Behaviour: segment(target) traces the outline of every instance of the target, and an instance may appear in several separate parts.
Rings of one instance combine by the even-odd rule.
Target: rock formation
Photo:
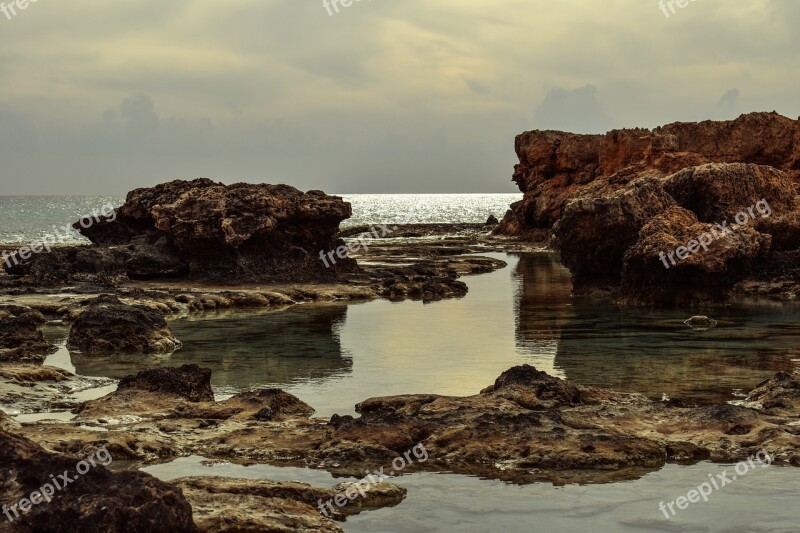
[[[25,261],[14,255],[9,274],[26,277],[37,284],[56,284],[85,279],[113,282],[119,279],[189,278],[222,281],[298,281],[334,278],[337,271],[352,271],[356,264],[350,259],[339,259],[334,266],[327,269],[319,259],[320,251],[335,250],[344,244],[338,237],[339,224],[351,216],[351,206],[338,197],[329,196],[320,191],[302,192],[290,186],[240,183],[227,186],[207,179],[177,181],[129,192],[125,203],[111,214],[90,225],[73,224],[75,228],[95,244],[94,248],[70,247],[36,255]]]
[[[51,448],[67,453],[104,443],[115,457],[151,462],[187,455],[200,455],[209,459],[254,461],[261,463],[322,468],[338,474],[362,477],[365,470],[376,470],[423,442],[426,460],[415,461],[403,471],[448,471],[520,482],[547,480],[558,482],[617,480],[631,475],[630,468],[656,469],[671,461],[690,462],[708,459],[723,462],[740,460],[764,449],[776,464],[800,466],[800,441],[797,436],[800,383],[796,376],[780,373],[759,385],[740,405],[655,401],[640,394],[615,392],[555,378],[525,364],[504,372],[493,384],[473,396],[455,397],[432,394],[416,394],[367,399],[356,406],[360,416],[334,416],[329,420],[311,417],[312,410],[300,400],[282,391],[268,391],[240,394],[228,400],[192,402],[169,391],[138,394],[123,390],[86,403],[72,423],[23,427],[19,432]]]
[[[196,530],[192,517],[192,509],[179,489],[140,472],[124,471],[113,473],[98,462],[83,475],[77,473],[77,464],[83,457],[71,457],[49,452],[27,439],[0,429],[0,500],[9,507],[24,499],[28,501],[8,511],[13,520],[9,523],[6,516],[0,516],[0,531],[34,532],[63,530],[116,532],[127,531],[161,531],[192,532]],[[51,483],[53,477],[64,485],[61,490],[54,490],[49,502],[31,495],[47,483]],[[71,482],[59,477],[65,473]]]
[[[38,326],[46,322],[44,316],[39,312],[23,306],[11,305],[2,305],[0,309],[0,362],[19,362],[42,363],[48,355],[56,351],[56,346],[46,341]]]
[[[670,124],[653,130],[639,129],[615,130],[603,135],[581,135],[550,131],[529,131],[516,138],[516,150],[520,161],[513,177],[525,195],[506,215],[494,234],[526,236],[537,230],[552,230],[552,243],[573,275],[576,291],[583,292],[601,288],[619,292],[625,301],[643,303],[690,303],[725,299],[736,284],[770,270],[768,266],[779,254],[800,248],[800,202],[797,186],[800,181],[800,123],[774,113],[751,113],[732,121]],[[692,241],[714,224],[732,224],[740,212],[747,216],[747,227],[733,237],[725,237],[672,270],[662,264],[660,255]]]
[[[69,349],[91,355],[103,355],[141,353],[169,354],[180,348],[183,344],[174,337],[164,317],[156,311],[124,304],[115,297],[101,296],[93,301],[88,308],[79,315],[71,327],[67,343]]]

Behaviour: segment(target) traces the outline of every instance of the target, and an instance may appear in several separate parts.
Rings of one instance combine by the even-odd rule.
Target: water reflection
[[[212,369],[212,383],[219,392],[233,392],[266,385],[284,386],[299,382],[316,382],[349,374],[352,369],[352,357],[341,347],[340,332],[347,315],[347,305],[306,305],[275,312],[222,313],[174,321],[170,324],[175,334],[185,345],[182,349],[167,357],[152,357],[142,360],[141,356],[130,357],[96,358],[72,354],[72,361],[79,374],[120,378],[144,368],[195,363]]]
[[[781,370],[791,371],[796,368],[800,330],[796,320],[797,305],[742,303],[707,309],[663,309],[655,310],[628,308],[588,299],[570,299],[570,274],[549,254],[526,254],[521,256],[515,270],[519,285],[516,292],[517,327],[516,334],[518,350],[535,355],[554,348],[554,370],[559,374],[577,382],[620,390],[643,392],[655,397],[667,396],[690,398],[700,401],[720,401],[732,399],[737,392],[746,391]],[[697,313],[709,315],[719,321],[717,328],[704,332],[693,331],[682,322]]]
[[[553,375],[583,383],[620,390],[643,392],[653,397],[682,397],[705,401],[729,400],[780,370],[793,370],[797,365],[800,330],[794,318],[797,305],[735,305],[707,310],[656,310],[628,309],[594,300],[572,299],[569,273],[547,252],[514,255],[490,254],[507,261],[509,268],[465,279],[470,289],[467,297],[432,303],[375,301],[356,305],[304,305],[277,312],[241,312],[177,320],[170,323],[177,337],[185,343],[183,349],[166,358],[87,358],[73,353],[72,362],[80,374],[120,378],[146,367],[195,363],[212,368],[215,391],[223,395],[259,387],[280,387],[310,404],[320,416],[354,413],[355,404],[369,397],[421,393],[465,396],[476,394],[512,366],[528,363]],[[689,329],[682,321],[699,311],[720,321],[716,328],[703,333]],[[48,362],[58,365],[59,351]]]

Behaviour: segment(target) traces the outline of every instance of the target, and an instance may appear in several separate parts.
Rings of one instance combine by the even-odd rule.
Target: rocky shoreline
[[[90,246],[54,246],[51,253],[37,253],[25,259],[14,253],[0,278],[0,407],[50,420],[19,423],[0,412],[0,443],[10,461],[2,466],[4,483],[0,487],[3,501],[18,501],[36,488],[29,484],[53,464],[74,463],[91,450],[103,447],[117,460],[143,465],[183,456],[195,440],[230,421],[246,433],[251,422],[278,432],[293,425],[327,427],[328,421],[309,418],[314,412],[300,400],[278,390],[255,391],[216,403],[210,389],[210,371],[198,368],[158,369],[117,381],[79,376],[43,363],[57,348],[46,340],[39,328],[46,323],[68,331],[67,348],[85,358],[114,354],[168,354],[182,346],[168,325],[175,318],[219,310],[283,310],[305,302],[356,302],[376,299],[432,301],[466,295],[467,287],[459,278],[504,267],[505,262],[478,254],[506,250],[509,241],[488,236],[491,228],[480,224],[394,226],[390,235],[363,235],[365,227],[338,235],[338,222],[349,213],[349,205],[318,192],[302,194],[289,187],[223,186],[201,179],[194,182],[178,182],[132,192],[123,207],[90,228],[75,226],[94,242]],[[387,482],[377,483],[356,503],[329,517],[318,510],[316,501],[334,498],[351,487],[316,488],[302,483],[241,480],[221,478],[187,478],[164,484],[145,474],[116,473],[104,468],[81,479],[80,501],[56,494],[52,502],[8,522],[0,521],[0,531],[56,529],[60,514],[81,515],[74,524],[91,524],[107,531],[159,527],[177,531],[256,530],[287,531],[343,531],[337,523],[348,515],[402,502],[406,490]],[[363,244],[329,266],[310,254],[312,250],[336,250],[345,244],[343,238]],[[152,437],[116,424],[154,422],[166,432]],[[143,489],[155,495],[144,508],[122,503],[138,500]],[[283,242],[282,247],[264,250],[255,246],[263,240]],[[210,252],[220,254],[215,269],[204,268]],[[87,402],[82,392],[109,394]],[[240,461],[248,454],[222,453],[230,458]],[[518,249],[529,249],[531,245],[519,241]],[[305,453],[298,448],[295,463]],[[122,514],[105,511],[110,506]]]
[[[340,222],[350,216],[350,206],[339,197],[282,186],[240,184],[227,186],[206,180],[178,181],[130,192],[124,205],[89,227],[75,225],[93,244],[56,247],[50,253],[12,254],[0,276],[0,407],[49,419],[22,423],[0,411],[0,448],[8,459],[0,468],[2,501],[16,502],[37,489],[36,482],[101,448],[130,466],[154,465],[189,456],[247,464],[308,467],[354,478],[385,465],[422,442],[431,460],[410,465],[407,471],[451,472],[513,482],[591,483],[633,479],[668,463],[731,462],[767,449],[774,464],[800,467],[800,379],[783,371],[758,385],[740,402],[700,405],[590,387],[556,378],[527,365],[511,368],[482,390],[465,397],[419,394],[362,399],[353,415],[319,418],[303,400],[278,389],[256,389],[217,402],[211,389],[211,370],[195,365],[145,370],[119,381],[79,376],[43,363],[57,349],[39,329],[46,323],[65,330],[69,351],[88,358],[110,354],[167,354],[182,347],[169,325],[176,318],[222,310],[283,310],[305,302],[434,301],[465,296],[468,289],[462,277],[504,268],[505,262],[481,254],[556,249],[573,276],[575,294],[608,296],[626,304],[690,306],[726,300],[737,293],[794,300],[800,286],[800,224],[796,184],[800,176],[800,126],[776,114],[751,114],[730,122],[668,125],[656,130],[619,130],[600,137],[556,132],[527,132],[516,139],[520,161],[514,177],[525,195],[499,224],[404,224],[379,231],[366,227],[339,230]],[[376,483],[357,503],[329,516],[316,506],[353,487],[316,487],[301,483],[198,477],[162,482],[146,474],[102,467],[86,475],[69,495],[62,494],[13,522],[14,531],[56,530],[61,516],[108,531],[165,527],[177,531],[341,531],[347,515],[402,503],[406,491],[393,483]],[[749,209],[753,219],[682,261],[666,266],[659,256]],[[763,200],[770,210],[753,211]],[[0,519],[0,532],[12,527]]]

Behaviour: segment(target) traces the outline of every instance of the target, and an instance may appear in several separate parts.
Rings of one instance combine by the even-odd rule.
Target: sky
[[[599,134],[617,127],[650,127],[681,120],[729,119],[749,111],[776,111],[795,119],[800,113],[800,0],[694,0],[666,16],[656,0],[359,0],[331,15],[319,0],[40,0],[8,17],[0,13],[0,194],[116,194],[174,179],[212,178],[226,183],[249,182],[282,183],[339,194],[378,193],[517,192],[510,180],[515,162],[514,136],[529,129],[552,129]]]

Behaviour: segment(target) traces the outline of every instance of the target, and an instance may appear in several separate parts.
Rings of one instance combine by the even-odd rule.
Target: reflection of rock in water
[[[556,357],[556,365],[563,370],[568,378],[579,382],[619,390],[640,392],[659,398],[663,396],[689,398],[700,401],[723,401],[731,399],[735,389],[748,390],[780,370],[791,371],[793,365],[791,361],[800,330],[796,330],[794,335],[784,337],[785,331],[772,337],[769,330],[781,316],[752,315],[733,309],[720,310],[720,327],[702,333],[686,328],[684,310],[659,310],[625,309],[609,304],[577,300],[573,306],[574,316],[563,329]]]
[[[214,386],[238,390],[259,386],[282,386],[293,382],[322,379],[352,371],[352,362],[348,355],[342,353],[339,331],[346,318],[347,305],[321,305],[317,306],[299,306],[283,311],[268,313],[237,313],[193,319],[177,320],[170,324],[175,334],[184,344],[183,349],[167,357],[88,358],[73,353],[72,360],[79,374],[120,378],[145,368],[195,363],[213,369],[212,381]]]
[[[516,322],[515,328],[516,342],[519,351],[531,356],[530,363],[542,370],[559,377],[564,377],[552,364],[562,327],[568,322],[572,312],[570,307],[572,286],[569,271],[557,262],[551,253],[526,253],[521,255],[512,276],[517,283],[514,299]]]
[[[571,285],[569,273],[550,254],[521,254],[514,275],[519,283],[515,299],[516,325],[516,341],[519,351],[530,356],[532,364],[549,373],[581,383],[619,390],[641,392],[660,399],[664,393],[668,396],[719,401],[731,399],[735,389],[749,390],[779,370],[792,371],[795,366],[790,359],[799,357],[800,331],[789,309],[774,307],[714,309],[714,316],[720,322],[716,328],[703,332],[694,331],[685,326],[686,310],[651,310],[636,308],[622,308],[611,303],[586,298],[570,299]]]

